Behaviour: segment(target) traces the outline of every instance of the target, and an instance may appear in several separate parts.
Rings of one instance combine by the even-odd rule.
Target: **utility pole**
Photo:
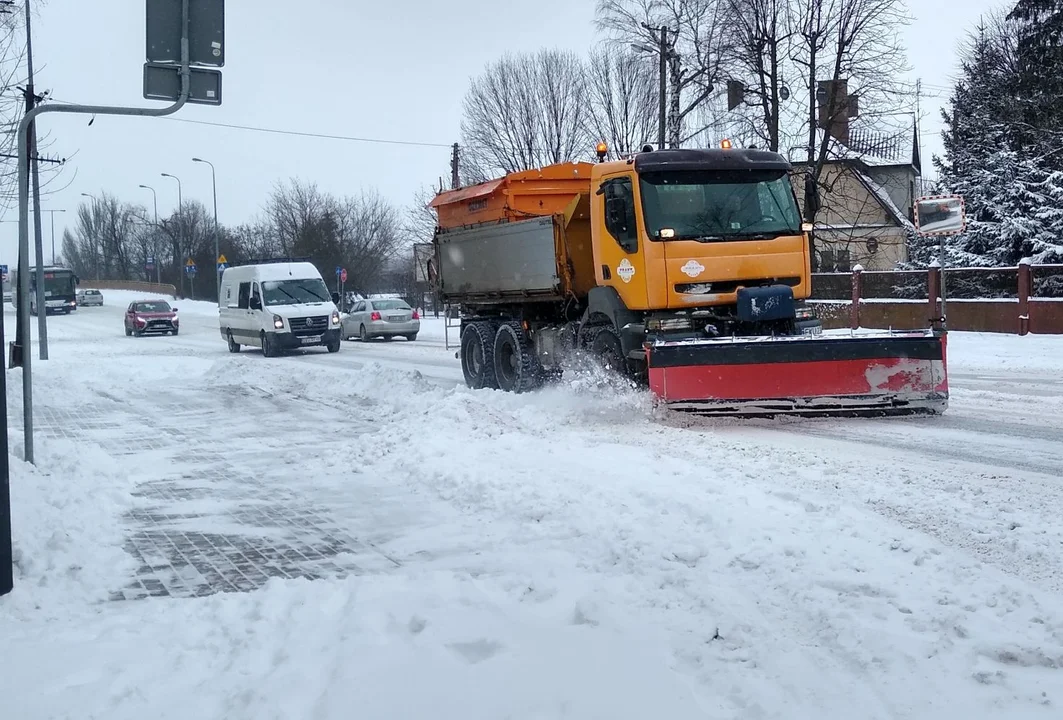
[[[0,373],[0,400],[3,404],[3,412],[0,412],[0,597],[13,591],[13,541],[12,536],[9,473],[9,450],[6,370]],[[0,312],[0,350],[6,347],[5,340],[4,313]],[[0,2],[0,14],[9,14],[12,1]],[[18,292],[18,288],[12,287],[13,294]],[[22,273],[21,262],[18,270]],[[18,318],[22,316],[20,311]]]
[[[452,147],[451,170],[451,189],[457,189],[460,187],[459,172],[459,143],[454,143]]]
[[[48,360],[47,339],[47,318],[43,272],[44,265],[41,222],[39,207],[39,175],[37,157],[37,141],[35,123],[31,121],[28,127],[27,147],[32,187],[34,210],[35,249],[37,261],[37,275],[35,303],[38,309],[39,359]],[[34,73],[32,59],[31,13],[29,0],[24,0],[25,20],[26,24],[27,86],[22,89],[25,101],[25,114],[29,114],[43,97],[37,96],[34,89]],[[27,311],[18,313],[16,323],[16,338],[13,344],[11,367],[23,367],[25,354],[32,343],[29,336],[28,327],[23,326],[29,322],[28,313],[29,297],[27,292],[25,297],[20,297],[20,303],[26,303]],[[23,257],[21,244],[17,264],[20,287],[23,279],[29,275],[29,257]],[[2,8],[5,12],[13,4],[4,2]]]

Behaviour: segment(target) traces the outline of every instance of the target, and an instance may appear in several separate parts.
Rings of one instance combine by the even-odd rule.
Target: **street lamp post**
[[[100,279],[100,266],[99,238],[95,228],[95,221],[94,224],[93,230],[94,240],[93,244],[94,254],[94,267],[97,283]],[[94,195],[84,192],[80,194],[93,200],[93,210],[95,216],[95,207],[98,200]]]
[[[161,173],[161,177],[167,177],[175,180],[178,185],[178,226],[177,230],[178,234],[178,246],[184,251],[184,226],[182,184],[180,178],[174,175],[167,173]],[[183,291],[183,279],[182,281],[182,293]]]
[[[55,238],[54,217],[55,212],[66,212],[66,209],[56,209],[52,210],[44,210],[42,211],[50,213],[51,223],[51,261],[53,266],[55,265],[56,261]]]
[[[153,197],[154,219],[153,238],[155,239],[154,248],[157,284],[161,284],[161,264],[158,255],[158,237],[159,227],[157,201],[157,195],[154,188],[143,184],[138,186],[143,189],[147,189],[152,192]]]
[[[212,181],[214,224],[214,250],[215,262],[217,263],[220,256],[217,205],[216,179],[215,168],[211,162],[198,158],[192,158],[193,162],[205,163],[209,165],[211,169]],[[220,304],[220,279],[221,275],[218,271],[215,265],[216,286],[216,290],[219,306]]]

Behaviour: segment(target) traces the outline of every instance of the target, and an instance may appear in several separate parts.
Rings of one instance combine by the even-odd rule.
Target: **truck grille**
[[[299,337],[315,335],[319,335],[325,332],[328,327],[328,316],[312,316],[313,317],[290,318],[289,323],[291,328],[292,334]]]
[[[682,294],[728,294],[736,292],[739,287],[758,287],[779,284],[795,288],[802,280],[798,277],[787,277],[785,278],[774,278],[752,279],[732,281],[723,281],[677,284],[675,288],[676,292]]]

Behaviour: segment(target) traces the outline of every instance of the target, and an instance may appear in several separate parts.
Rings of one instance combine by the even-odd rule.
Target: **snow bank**
[[[1035,374],[1063,374],[1063,335],[1029,335],[1023,336],[995,333],[950,332],[948,336],[949,371],[1000,373],[1008,375]]]
[[[175,718],[451,718],[494,720],[498,718],[705,718],[686,683],[663,663],[668,652],[631,617],[618,630],[597,627],[601,617],[574,614],[563,598],[520,604],[491,581],[451,572],[409,570],[401,577],[379,576],[309,583],[305,581],[274,582],[257,593],[220,595],[198,600],[140,602],[104,610],[89,630],[76,621],[51,627],[47,636],[17,632],[4,640],[21,661],[0,676],[6,711],[12,718],[65,717],[76,706],[76,716],[118,719]],[[55,678],[47,693],[31,695],[17,689],[35,686],[40,675]]]

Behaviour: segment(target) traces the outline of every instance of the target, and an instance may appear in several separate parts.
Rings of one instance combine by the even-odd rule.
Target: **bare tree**
[[[671,88],[670,99],[669,145],[679,147],[704,131],[704,122],[692,130],[685,127],[687,117],[699,117],[698,110],[706,110],[706,102],[723,76],[723,63],[728,54],[729,40],[726,33],[721,0],[597,0],[596,23],[617,45],[634,45],[649,49],[659,47],[661,27],[669,30],[668,83]]]
[[[905,93],[899,88],[898,75],[907,68],[906,56],[899,36],[899,28],[908,22],[903,0],[794,0],[798,2],[799,42],[795,60],[804,70],[808,95],[807,158],[815,180],[820,177],[832,143],[830,127],[846,118],[849,108],[838,93],[827,91],[825,98],[818,92],[820,80],[832,83],[845,82],[847,94],[858,96],[864,114],[896,105],[897,96]],[[822,125],[825,131],[817,138],[817,125]]]
[[[657,79],[644,59],[634,53],[606,44],[594,51],[590,57],[587,69],[587,83],[589,106],[587,121],[590,136],[605,141],[618,157],[632,154],[655,138],[657,126],[658,90]]]
[[[464,155],[463,168],[468,180],[476,182],[498,175],[576,159],[589,154],[586,119],[586,99],[583,62],[575,54],[557,50],[544,49],[531,56],[508,55],[489,66],[483,74],[474,79],[464,99],[461,132]]]

